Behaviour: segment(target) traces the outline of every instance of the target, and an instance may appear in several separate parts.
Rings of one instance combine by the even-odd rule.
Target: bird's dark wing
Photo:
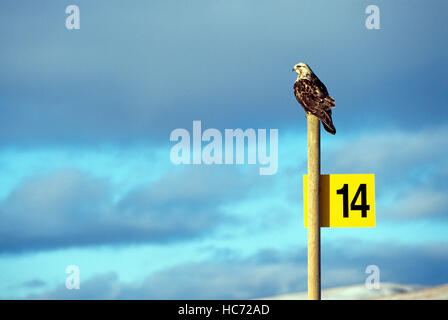
[[[305,110],[307,112],[311,111],[310,110],[308,106],[312,105],[314,100],[312,92],[312,86],[311,86],[309,81],[305,80],[299,80],[294,83],[294,93],[297,100],[302,106]]]
[[[314,73],[311,76],[311,81],[317,88],[322,96],[328,96],[328,92],[326,87]]]
[[[294,90],[296,98],[298,101],[305,109],[314,106],[321,109],[329,109],[335,107],[335,100],[330,96],[329,96],[326,88],[322,82],[316,77],[313,79],[316,81],[311,81],[307,79],[300,79],[294,83]]]
[[[326,108],[333,108],[335,107],[335,103],[334,99],[330,96],[329,95],[326,87],[315,74],[312,74],[312,80],[311,82],[315,85],[316,89],[316,92],[323,101],[320,103]]]
[[[307,79],[300,79],[294,83],[294,91],[296,98],[301,105],[306,109],[304,110],[314,107],[322,109],[328,109],[334,107],[334,99],[328,95],[325,86],[319,81],[322,85],[324,90],[316,83],[312,82]]]
[[[332,122],[331,113],[331,108],[335,107],[334,99],[329,96],[324,85],[319,81],[319,82],[323,87],[311,81],[307,79],[301,79],[296,81],[294,85],[294,91],[297,101],[302,105],[306,112],[309,112],[319,118],[322,122],[326,131],[332,134],[335,134],[336,130]],[[322,90],[324,87],[325,91]],[[319,79],[316,77],[317,81]]]

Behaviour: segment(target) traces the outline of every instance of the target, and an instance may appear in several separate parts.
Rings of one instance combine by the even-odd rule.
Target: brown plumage
[[[329,95],[325,86],[313,72],[309,66],[303,63],[300,63],[294,66],[293,71],[297,72],[298,76],[294,84],[294,93],[298,102],[302,105],[306,113],[310,113],[317,117],[322,123],[326,131],[334,135],[336,132],[332,119],[332,113],[331,108],[335,108],[335,100]]]

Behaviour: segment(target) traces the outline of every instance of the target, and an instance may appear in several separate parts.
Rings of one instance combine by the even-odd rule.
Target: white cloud
[[[230,197],[239,197],[245,194],[244,183],[239,183],[238,175],[233,176],[235,180],[225,183],[215,183],[229,177],[229,173],[220,169],[213,171],[214,187],[207,179],[209,171],[186,168],[176,175],[168,174],[163,176],[154,183],[141,185],[126,194],[118,201],[114,201],[114,189],[107,179],[94,178],[80,170],[74,169],[57,170],[43,175],[29,177],[16,187],[0,205],[0,252],[13,252],[52,249],[76,246],[105,245],[139,243],[158,243],[190,239],[213,232],[216,227],[226,219],[226,214],[216,206]],[[224,193],[227,188],[232,191]]]
[[[323,153],[328,168],[333,171],[339,171],[380,172],[386,174],[394,175],[396,171],[402,174],[416,167],[426,165],[432,163],[448,163],[448,127],[443,126],[417,131],[407,131],[387,129],[365,133],[360,135],[347,137],[343,142],[335,147],[329,146],[329,151]]]
[[[448,126],[439,127],[405,131],[390,129],[366,133],[355,136],[349,136],[340,143],[333,145],[328,145],[328,151],[324,152],[323,168],[325,172],[334,173],[375,173],[377,212],[387,218],[400,219],[419,219],[431,217],[442,217],[448,213],[448,189],[446,163],[448,163]]]
[[[294,247],[288,250],[263,250],[246,258],[232,257],[226,260],[214,261],[203,261],[199,263],[180,264],[173,267],[150,274],[141,282],[127,283],[122,282],[115,273],[102,274],[83,281],[80,290],[67,290],[63,285],[49,290],[44,289],[40,294],[34,294],[27,297],[33,299],[251,299],[295,292],[305,291],[307,282],[306,249]],[[365,269],[368,265],[375,264],[380,268],[382,282],[413,283],[425,285],[434,285],[448,282],[448,275],[445,271],[448,257],[446,242],[413,246],[387,243],[369,244],[364,242],[340,241],[340,246],[330,245],[323,248],[322,287],[327,288],[364,283],[367,276]]]
[[[447,214],[448,202],[448,195],[447,191],[414,188],[410,190],[397,199],[392,206],[385,208],[385,212],[381,213],[390,218],[399,219],[415,219],[433,217],[438,217],[440,218]]]

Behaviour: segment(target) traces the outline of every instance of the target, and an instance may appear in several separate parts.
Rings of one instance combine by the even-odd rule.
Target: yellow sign
[[[333,174],[329,175],[320,175],[320,227],[375,227],[375,197],[374,174]],[[304,224],[307,228],[307,175],[303,175],[304,204]]]

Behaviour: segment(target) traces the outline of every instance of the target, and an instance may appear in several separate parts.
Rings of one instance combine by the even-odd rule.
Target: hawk
[[[298,75],[294,85],[294,93],[298,102],[302,105],[306,113],[309,113],[317,117],[322,123],[326,131],[334,135],[336,130],[333,124],[331,115],[332,113],[331,108],[335,108],[335,100],[329,95],[325,86],[313,72],[307,64],[303,63],[298,63],[293,67],[293,71],[296,71]]]

